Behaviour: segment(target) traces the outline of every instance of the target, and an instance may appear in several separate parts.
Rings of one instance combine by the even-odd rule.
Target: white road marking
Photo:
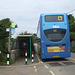
[[[74,58],[70,58],[68,59],[75,60]]]
[[[54,71],[49,71],[52,75],[56,75],[52,72]]]
[[[35,72],[37,72],[36,66],[34,66]]]
[[[61,66],[65,66],[67,65],[62,62],[59,62],[59,64],[63,65]]]
[[[33,67],[36,68],[36,66]]]
[[[37,72],[37,69],[35,69],[35,72]]]
[[[39,58],[37,54],[36,55],[38,59],[39,63],[43,64],[43,63]]]
[[[47,68],[47,69],[49,68],[45,65],[44,64],[45,68]]]
[[[39,55],[36,55],[40,64],[41,62],[43,65],[43,62],[41,61],[40,60],[38,56]],[[54,71],[49,71],[52,75],[56,75],[52,72]],[[35,70],[36,73],[37,71],[36,66],[34,66]],[[49,68],[45,65],[44,64],[45,68],[47,68],[47,69]]]
[[[43,62],[41,61],[39,62],[43,64]]]

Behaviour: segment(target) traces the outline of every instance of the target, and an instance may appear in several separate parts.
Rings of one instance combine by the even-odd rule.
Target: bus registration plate
[[[61,55],[53,55],[53,57],[59,57]]]

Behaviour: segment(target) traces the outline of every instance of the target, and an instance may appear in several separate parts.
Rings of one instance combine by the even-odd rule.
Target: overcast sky
[[[16,28],[16,32],[14,36],[14,37],[18,34],[22,32],[27,31],[32,33],[36,33],[37,29],[38,22],[40,14],[43,13],[66,13],[74,9],[75,9],[75,0],[0,0],[0,20],[6,18],[10,18],[10,20],[11,20],[17,24],[18,26],[17,30]],[[75,15],[75,11],[69,14],[73,14],[74,17]]]

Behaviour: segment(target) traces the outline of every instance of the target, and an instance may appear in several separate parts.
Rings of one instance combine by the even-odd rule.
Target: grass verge
[[[7,55],[2,53],[0,56],[0,66],[6,66],[7,64]],[[10,66],[12,64],[16,62],[10,58],[9,57],[9,62]]]

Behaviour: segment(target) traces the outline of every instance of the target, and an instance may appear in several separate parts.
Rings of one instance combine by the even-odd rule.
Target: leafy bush
[[[70,37],[71,41],[75,41],[75,32],[70,32]]]
[[[71,52],[74,52],[75,54],[75,47],[71,47]]]
[[[3,65],[7,65],[7,54],[6,54],[2,52],[0,55],[0,65],[2,66]],[[10,58],[9,59],[9,63],[12,64],[15,62],[15,61]]]

